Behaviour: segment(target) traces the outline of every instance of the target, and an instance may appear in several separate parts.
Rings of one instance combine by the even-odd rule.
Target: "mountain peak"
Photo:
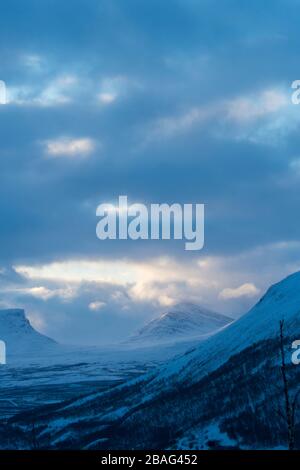
[[[186,377],[193,377],[198,381],[202,376],[202,370],[211,371],[225,363],[231,356],[263,340],[277,338],[279,337],[279,321],[285,320],[285,333],[287,337],[293,335],[294,339],[299,333],[300,299],[300,271],[288,276],[268,289],[263,297],[245,314],[228,326],[198,345],[195,349],[179,359],[172,362],[166,367],[161,376],[165,379],[169,376],[173,376],[175,370],[180,370],[181,380],[185,380]],[[161,378],[157,376],[157,381]],[[266,358],[268,353],[266,350]],[[176,361],[176,369],[174,366]],[[198,366],[201,364],[202,368]],[[205,362],[205,368],[203,368]]]
[[[282,280],[270,286],[269,288],[259,302],[266,300],[270,300],[271,299],[278,294],[281,294],[281,298],[286,295],[293,294],[300,288],[300,271],[291,274],[286,277]]]
[[[175,305],[163,313],[158,317],[152,320],[139,330],[131,339],[131,341],[137,341],[145,343],[173,342],[178,340],[209,335],[230,323],[232,319],[224,315],[212,311],[204,307],[188,302],[182,302]]]
[[[12,308],[10,309],[6,309],[0,310],[0,340],[5,341],[6,345],[7,353],[8,358],[12,356],[26,354],[35,356],[44,352],[56,345],[55,341],[40,333],[34,329],[26,317],[24,309],[16,308]]]

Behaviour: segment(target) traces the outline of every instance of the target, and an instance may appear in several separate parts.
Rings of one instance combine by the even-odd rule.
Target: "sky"
[[[0,20],[0,79],[6,82],[8,103],[0,107],[0,308],[23,307],[35,328],[59,341],[77,344],[103,344],[124,339],[150,319],[182,301],[190,301],[236,317],[247,311],[272,283],[300,269],[300,191],[300,107],[291,103],[292,82],[300,78],[299,59],[300,41],[298,17],[300,9],[300,0],[228,0],[224,2],[213,0],[76,0],[62,2],[57,0],[12,0],[2,6]],[[181,241],[156,241],[100,240],[96,237],[96,207],[105,202],[115,204],[120,195],[127,195],[131,203],[205,203],[205,245],[202,251],[186,252]]]

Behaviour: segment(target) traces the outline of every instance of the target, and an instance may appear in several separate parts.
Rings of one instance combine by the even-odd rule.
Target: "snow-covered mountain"
[[[290,357],[292,341],[300,338],[300,271],[270,288],[260,301],[245,315],[216,334],[201,342],[191,350],[158,369],[105,392],[96,393],[34,412],[28,412],[12,419],[10,432],[17,434],[24,431],[24,438],[20,437],[19,446],[26,446],[26,432],[34,419],[38,443],[51,448],[120,449],[213,448],[228,447],[251,449],[286,447],[286,421],[280,417],[284,414],[284,401],[280,363],[279,342],[279,320],[285,319],[285,340],[290,394],[294,397],[300,380],[300,368],[291,364]],[[296,409],[297,437],[296,448],[300,448],[300,407]]]
[[[212,311],[195,304],[186,302],[178,304],[168,310],[158,317],[149,322],[134,335],[130,338],[130,342],[134,343],[145,344],[173,342],[187,338],[206,336],[211,334],[233,321],[231,318]]]
[[[37,355],[37,356],[54,350],[57,345],[55,341],[36,331],[31,325],[29,321],[26,317],[23,309],[7,309],[3,310],[0,310],[0,340],[5,341],[6,345],[7,357],[28,355],[32,356]]]
[[[271,286],[264,295],[251,310],[233,323],[221,331],[213,337],[209,338],[188,354],[184,355],[181,359],[176,359],[176,364],[171,361],[162,371],[156,380],[170,378],[176,374],[176,380],[199,380],[203,374],[214,370],[226,362],[232,355],[251,347],[254,343],[276,337],[278,336],[279,324],[281,319],[285,319],[286,330],[293,334],[298,334],[300,339],[300,271],[289,276],[283,280]],[[205,373],[202,365],[205,364]]]

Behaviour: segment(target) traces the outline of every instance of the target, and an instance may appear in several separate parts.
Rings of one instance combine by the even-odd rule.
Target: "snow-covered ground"
[[[138,336],[138,341],[135,337],[122,344],[105,347],[82,347],[62,345],[35,330],[31,325],[22,309],[14,309],[0,310],[0,338],[5,341],[7,352],[7,364],[0,367],[1,387],[7,389],[16,387],[64,384],[102,380],[106,381],[121,380],[143,372],[163,363],[193,347],[205,339],[223,325],[231,321],[228,317],[216,314],[193,304],[181,304],[145,326]]]
[[[224,326],[216,333],[208,337],[163,344],[153,344],[147,347],[136,347],[135,342],[115,348],[70,348],[57,345],[47,357],[48,364],[39,357],[28,366],[28,357],[22,359],[27,361],[27,369],[22,361],[1,369],[3,390],[15,387],[29,387],[32,391],[36,387],[49,387],[50,394],[48,399],[52,400],[56,385],[58,390],[63,385],[67,394],[76,391],[73,396],[89,393],[84,402],[89,410],[91,403],[98,407],[103,397],[102,391],[113,383],[124,382],[128,378],[136,378],[124,384],[125,389],[131,389],[130,396],[127,391],[123,399],[122,388],[118,387],[118,400],[115,404],[116,408],[150,402],[162,393],[168,393],[181,387],[190,387],[221,367],[232,357],[261,342],[274,338],[278,336],[279,321],[284,318],[287,335],[300,332],[300,273],[298,272],[270,288],[262,299],[245,315],[233,323]],[[78,420],[81,415],[86,419],[81,400],[73,402],[74,420]],[[68,415],[69,411],[62,406],[62,414]],[[62,395],[53,398],[61,401]],[[8,396],[13,398],[15,391]],[[92,388],[87,390],[88,382]],[[267,349],[264,361],[268,356]],[[98,418],[101,423],[101,413]],[[103,414],[105,409],[103,404]]]
[[[274,414],[273,402],[280,407],[284,403],[282,391],[276,386],[281,379],[278,333],[280,320],[285,319],[285,335],[287,342],[287,358],[289,344],[300,336],[300,273],[297,272],[270,288],[260,301],[243,317],[202,341],[184,342],[147,348],[124,348],[123,352],[109,350],[110,366],[115,353],[116,365],[133,355],[136,364],[146,364],[146,358],[151,358],[154,369],[144,374],[137,374],[130,380],[109,389],[95,387],[92,392],[72,400],[14,417],[10,422],[12,435],[16,438],[19,432],[25,433],[20,439],[19,446],[27,446],[26,436],[33,419],[39,428],[39,439],[42,444],[56,448],[155,448],[159,449],[168,447],[213,448],[231,447],[246,448],[274,448],[286,444],[286,428]],[[299,378],[298,369],[290,366],[291,392],[295,393]],[[166,362],[159,363],[159,356]],[[101,364],[106,356],[103,352]]]
[[[170,340],[164,344],[160,344],[153,338],[152,344],[134,341],[103,348],[99,347],[81,347],[61,345],[36,331],[30,324],[25,315],[24,311],[20,309],[0,310],[0,336],[7,344],[7,364],[0,366],[0,378],[1,382],[0,397],[0,415],[5,417],[35,406],[57,402],[84,394],[105,390],[111,386],[142,374],[150,370],[193,347],[201,341],[203,337],[188,339],[182,338]]]

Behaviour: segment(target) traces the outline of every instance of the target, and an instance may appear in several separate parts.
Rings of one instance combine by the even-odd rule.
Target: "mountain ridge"
[[[190,302],[182,302],[175,305],[159,316],[150,321],[129,338],[128,342],[143,343],[160,343],[180,340],[188,338],[206,336],[214,333],[221,328],[232,322],[233,319],[225,315],[213,311],[206,308]]]

